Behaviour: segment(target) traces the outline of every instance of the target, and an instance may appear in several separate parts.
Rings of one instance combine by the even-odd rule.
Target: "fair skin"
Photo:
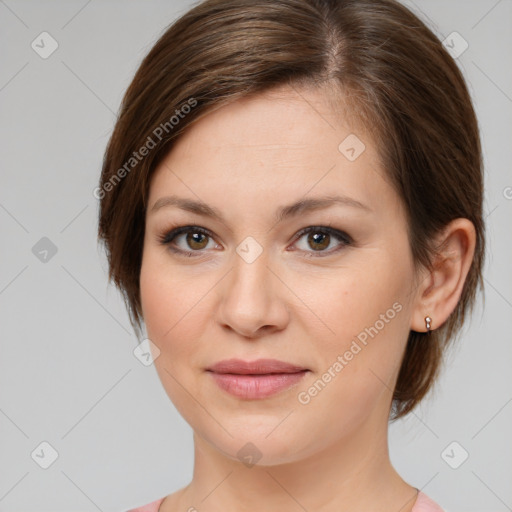
[[[387,180],[371,136],[361,127],[333,112],[320,90],[283,88],[234,102],[204,116],[182,136],[152,176],[149,193],[142,266],[140,277],[142,309],[148,336],[161,352],[154,362],[165,391],[194,432],[195,459],[192,483],[164,499],[159,511],[270,511],[361,512],[370,510],[411,512],[418,491],[404,481],[391,465],[388,450],[388,419],[392,395],[409,330],[425,331],[425,316],[430,315],[435,329],[444,323],[458,302],[474,251],[475,237],[473,225],[465,219],[454,220],[441,235],[446,244],[434,271],[414,269],[407,233],[407,221],[400,198]],[[216,362],[233,357],[249,361],[260,358],[274,358],[308,368],[301,383],[262,400],[236,398],[218,387],[204,368]],[[277,220],[274,215],[282,207],[301,200],[329,195],[344,195],[365,205],[337,204]],[[222,213],[223,221],[169,205],[153,210],[156,201],[171,195],[205,203]],[[376,325],[378,332],[332,377],[333,363],[350,348],[357,335]],[[367,148],[352,162],[337,149],[341,142],[354,132]],[[250,264],[235,251],[246,236],[254,238],[264,251]],[[332,379],[306,404],[298,400],[299,393],[309,390],[330,367]],[[255,465],[249,467],[238,458],[237,452],[250,441],[262,455]],[[159,240],[177,226],[199,226],[210,232],[206,236],[191,229],[166,245]],[[298,236],[301,229],[308,227],[329,227],[347,234],[353,242],[348,244],[320,229]],[[170,247],[194,254],[175,253]]]

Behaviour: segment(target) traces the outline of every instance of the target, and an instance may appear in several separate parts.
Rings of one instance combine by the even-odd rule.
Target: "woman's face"
[[[284,87],[265,94],[239,100],[202,118],[184,134],[153,175],[150,188],[140,283],[143,314],[149,339],[161,350],[154,363],[167,394],[197,435],[234,460],[248,451],[267,465],[291,462],[337,446],[383,441],[392,393],[411,324],[415,298],[415,274],[408,242],[406,218],[399,197],[383,176],[376,149],[367,132],[332,111],[320,90],[296,90]],[[242,360],[274,359],[308,370],[286,376],[223,376],[207,370],[220,361],[234,358]],[[188,208],[184,202],[205,204],[202,208]],[[188,226],[188,231],[172,234],[173,229]]]

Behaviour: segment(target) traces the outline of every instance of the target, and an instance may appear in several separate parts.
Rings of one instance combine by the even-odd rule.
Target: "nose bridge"
[[[263,326],[269,327],[282,328],[287,318],[287,311],[283,299],[276,285],[276,279],[269,267],[268,254],[260,245],[260,251],[251,240],[246,240],[237,247],[237,253],[233,259],[233,268],[226,280],[221,291],[222,296],[218,314],[219,322],[246,336],[254,334]]]
[[[249,243],[240,243],[233,263],[234,267],[228,282],[228,288],[227,292],[229,296],[236,300],[241,310],[244,303],[253,306],[260,308],[266,303],[272,300],[271,296],[273,291],[272,288],[271,278],[272,274],[268,267],[268,255],[266,251],[261,251],[259,255]]]

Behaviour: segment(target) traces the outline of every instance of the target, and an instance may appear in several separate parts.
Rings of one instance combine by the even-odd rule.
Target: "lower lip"
[[[244,399],[260,399],[268,397],[293,386],[299,382],[304,376],[307,371],[302,371],[295,373],[271,374],[256,375],[224,374],[210,372],[218,386],[229,393],[237,397]]]

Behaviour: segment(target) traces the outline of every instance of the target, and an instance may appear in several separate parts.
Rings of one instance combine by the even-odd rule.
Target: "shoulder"
[[[442,508],[428,496],[424,492],[419,491],[416,501],[413,508],[411,512],[444,512]]]
[[[158,510],[164,498],[163,497],[150,503],[127,511],[125,512],[158,512]]]

